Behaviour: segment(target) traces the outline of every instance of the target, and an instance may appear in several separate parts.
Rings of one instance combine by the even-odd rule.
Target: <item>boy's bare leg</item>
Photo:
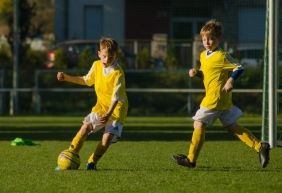
[[[92,127],[91,124],[85,123],[81,126],[81,127],[79,131],[78,131],[76,135],[73,139],[69,148],[69,150],[73,151],[74,152],[79,153],[80,149],[82,148],[83,144],[87,137],[89,132],[90,132]]]

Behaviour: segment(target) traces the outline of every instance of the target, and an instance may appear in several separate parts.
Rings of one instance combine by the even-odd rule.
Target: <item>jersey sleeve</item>
[[[243,70],[242,64],[241,66],[238,62],[238,61],[233,58],[229,53],[225,53],[224,62],[224,69],[231,71]]]
[[[87,86],[91,86],[94,85],[95,81],[95,62],[94,62],[91,68],[88,73],[84,76],[83,77],[84,80]]]
[[[114,81],[114,86],[112,98],[112,101],[120,101],[125,102],[126,98],[125,100],[125,79],[122,73],[120,74],[116,77],[115,83]]]

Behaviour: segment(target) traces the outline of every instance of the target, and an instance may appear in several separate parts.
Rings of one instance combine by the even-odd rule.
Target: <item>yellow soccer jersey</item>
[[[128,105],[127,94],[126,96],[125,78],[124,73],[121,67],[116,63],[109,67],[104,68],[102,62],[99,60],[94,62],[88,74],[83,77],[84,81],[85,81],[86,85],[90,86],[94,85],[94,87],[97,97],[97,101],[95,105],[92,109],[92,112],[98,113],[100,115],[106,113],[109,108],[112,101],[119,101],[113,112],[111,118],[120,122],[123,123],[127,115]]]
[[[205,90],[205,96],[201,103],[201,107],[204,107],[210,109],[220,110],[224,110],[228,109],[233,106],[232,101],[232,93],[230,92],[222,91],[223,88],[230,75],[231,72],[236,70],[242,68],[240,65],[236,64],[233,58],[226,52],[220,49],[219,49],[208,55],[206,50],[201,53],[200,58],[201,65],[200,69],[203,74],[203,79]]]

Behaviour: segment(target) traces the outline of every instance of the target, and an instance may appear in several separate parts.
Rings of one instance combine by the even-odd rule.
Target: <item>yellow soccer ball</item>
[[[75,170],[79,168],[80,164],[80,158],[78,154],[71,151],[67,149],[61,152],[58,157],[57,163],[60,170]]]

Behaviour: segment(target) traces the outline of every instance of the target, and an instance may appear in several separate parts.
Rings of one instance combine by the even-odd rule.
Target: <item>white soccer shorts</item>
[[[201,107],[192,118],[193,120],[202,122],[208,126],[211,126],[215,121],[218,118],[221,122],[224,127],[228,126],[236,122],[238,118],[242,115],[242,112],[238,107],[234,106],[227,110],[213,110]]]
[[[105,127],[105,129],[104,133],[109,133],[114,135],[111,141],[111,143],[113,143],[117,142],[119,138],[120,138],[122,133],[123,125],[115,120],[107,120],[109,121],[105,124],[103,124],[99,123],[98,118],[98,114],[93,112],[91,112],[84,118],[83,123],[91,123],[92,127],[92,131],[88,134],[95,133]]]

